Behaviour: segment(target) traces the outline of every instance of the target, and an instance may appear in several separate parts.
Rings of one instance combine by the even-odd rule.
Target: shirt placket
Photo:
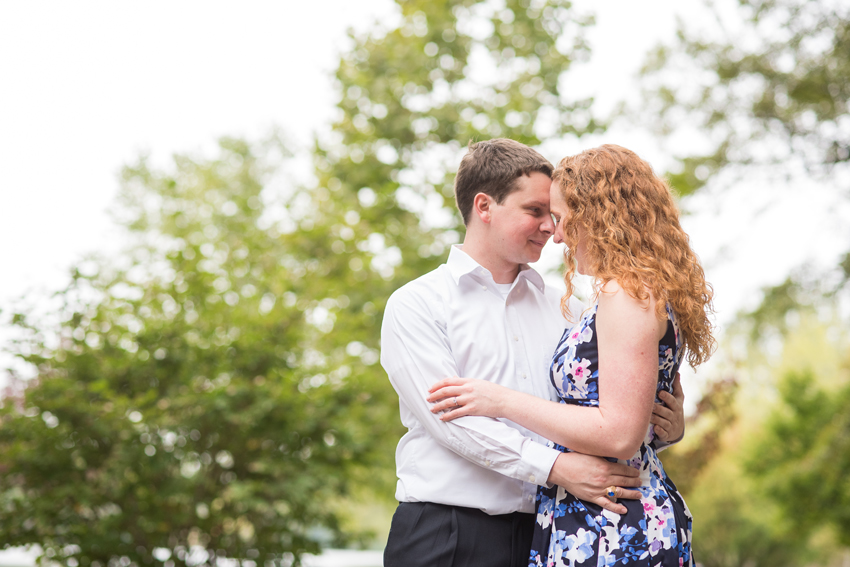
[[[520,292],[517,288],[525,282],[517,282],[506,299],[505,304],[507,328],[510,343],[513,350],[514,368],[518,390],[531,395],[536,395],[529,360],[528,350],[532,345],[528,343],[532,338],[523,333],[523,326],[520,319],[522,315],[517,302]],[[523,500],[529,503],[533,502],[536,494],[538,481],[534,476],[530,476],[523,486],[522,493]]]

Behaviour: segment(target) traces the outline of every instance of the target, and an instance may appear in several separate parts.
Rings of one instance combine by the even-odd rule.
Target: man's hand
[[[665,403],[655,404],[650,420],[654,427],[655,436],[664,443],[675,443],[683,438],[685,421],[683,405],[684,399],[684,393],[681,385],[679,372],[677,373],[673,383],[673,394],[663,391],[659,392],[659,398]]]
[[[641,486],[638,470],[623,464],[613,463],[599,457],[572,452],[559,455],[553,466],[548,479],[549,483],[559,485],[578,498],[598,505],[610,511],[624,515],[628,509],[608,498],[606,494],[607,488],[611,486],[619,487],[616,492],[616,498],[637,499],[641,498],[641,492],[624,488]]]

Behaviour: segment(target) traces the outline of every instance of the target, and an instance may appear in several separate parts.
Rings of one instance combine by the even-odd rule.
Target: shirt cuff
[[[561,452],[557,450],[535,442],[527,442],[523,448],[522,453],[522,459],[523,475],[520,480],[541,486],[548,486],[548,479],[555,461]]]

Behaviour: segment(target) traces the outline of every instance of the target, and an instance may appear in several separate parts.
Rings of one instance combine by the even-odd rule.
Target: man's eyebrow
[[[537,201],[532,201],[525,203],[526,208],[527,207],[531,207],[535,206],[540,207],[549,207],[550,203],[549,202]]]

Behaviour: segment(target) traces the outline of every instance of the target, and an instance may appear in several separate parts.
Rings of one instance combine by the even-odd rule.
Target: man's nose
[[[555,225],[551,215],[546,215],[544,220],[540,228],[541,232],[551,235],[555,232]]]

